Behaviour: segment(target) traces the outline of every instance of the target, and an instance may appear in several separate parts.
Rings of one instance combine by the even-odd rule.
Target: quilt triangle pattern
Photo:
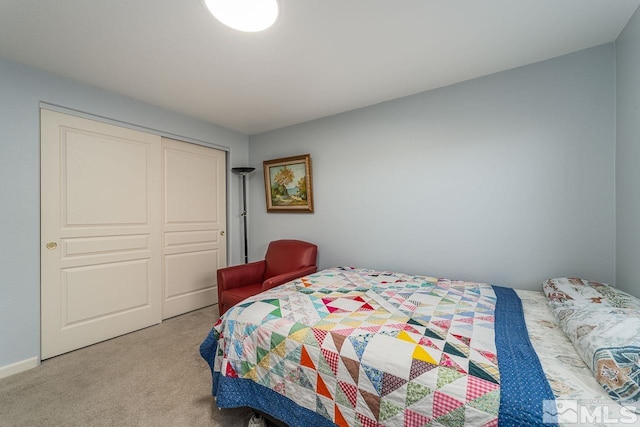
[[[431,418],[420,413],[409,409],[405,409],[404,418],[405,420],[404,427],[421,427],[428,426]]]
[[[279,393],[319,414],[339,426],[376,427],[389,424],[407,427],[435,425],[464,425],[468,415],[488,425],[496,424],[500,402],[499,372],[492,338],[496,297],[489,285],[349,268],[336,268],[322,271],[277,287],[250,298],[231,309],[215,327],[219,335],[217,357],[221,375],[252,380]],[[261,302],[263,324],[254,323],[245,316],[256,302]]]
[[[404,385],[408,382],[408,380],[394,375],[386,372],[383,373],[382,384],[381,396],[385,396],[393,392]]]

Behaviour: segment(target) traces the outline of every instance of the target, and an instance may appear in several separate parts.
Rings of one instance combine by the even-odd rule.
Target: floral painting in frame
[[[313,203],[311,158],[309,154],[303,155],[263,161],[267,212],[301,212],[310,213],[314,211]]]

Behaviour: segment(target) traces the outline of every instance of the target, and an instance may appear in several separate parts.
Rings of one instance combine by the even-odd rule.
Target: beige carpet
[[[180,426],[235,427],[246,426],[253,413],[247,409],[218,409],[211,394],[211,376],[207,363],[199,356],[199,346],[218,317],[217,306],[212,306],[167,320],[158,325],[82,349],[44,361],[40,367],[0,380],[0,426]]]

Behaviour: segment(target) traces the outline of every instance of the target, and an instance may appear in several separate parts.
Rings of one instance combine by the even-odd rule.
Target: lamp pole
[[[247,224],[247,215],[246,192],[246,176],[256,169],[252,167],[235,167],[237,168],[232,168],[232,172],[238,174],[242,177],[242,184],[243,206],[243,211],[241,215],[243,217],[244,233],[244,260],[246,265],[248,262],[248,247]]]

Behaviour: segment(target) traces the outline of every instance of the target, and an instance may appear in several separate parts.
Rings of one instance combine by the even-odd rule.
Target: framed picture
[[[304,155],[263,161],[265,189],[267,212],[276,212],[309,213],[314,211],[313,204],[311,159],[309,154]]]

